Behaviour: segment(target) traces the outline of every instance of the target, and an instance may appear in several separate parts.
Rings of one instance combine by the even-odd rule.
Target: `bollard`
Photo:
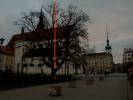
[[[60,86],[51,86],[49,92],[49,96],[61,96],[62,94],[62,87]]]
[[[94,79],[93,78],[91,79],[86,80],[86,84],[89,85],[93,85],[94,83]]]
[[[68,84],[69,89],[70,88],[76,88],[77,86],[76,82],[74,81],[70,82]]]
[[[104,77],[103,76],[99,76],[99,81],[103,81],[104,79]]]

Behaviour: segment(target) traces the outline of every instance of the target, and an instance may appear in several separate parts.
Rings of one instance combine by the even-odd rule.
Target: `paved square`
[[[76,81],[78,86],[76,87],[78,88],[68,88],[68,82],[61,83],[56,85],[62,86],[62,96],[54,97],[50,97],[48,91],[49,91],[49,87],[53,84],[49,85],[45,85],[33,87],[19,89],[4,91],[0,91],[0,100],[128,100],[127,83],[127,78],[125,77],[113,77],[113,76],[108,78],[103,81],[99,81],[98,79],[94,79],[96,80],[94,84],[92,85],[86,85],[86,81],[84,80]]]

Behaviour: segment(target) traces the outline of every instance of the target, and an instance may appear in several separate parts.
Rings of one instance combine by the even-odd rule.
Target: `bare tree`
[[[54,76],[59,69],[60,69],[65,62],[65,61],[69,61],[77,66],[83,65],[86,64],[85,61],[82,61],[83,59],[81,55],[81,53],[80,38],[88,40],[87,39],[88,36],[86,22],[88,22],[90,19],[88,15],[86,13],[75,6],[71,5],[66,9],[61,9],[60,6],[57,6],[56,9],[56,16],[57,30],[57,34],[63,34],[64,36],[62,40],[61,39],[57,39],[56,43],[57,53],[56,61],[57,67],[52,67],[54,66],[53,53],[53,46],[54,42],[53,41],[54,23],[53,9],[53,5],[52,4],[47,7],[48,8],[43,7],[42,9],[44,14],[43,13],[43,18],[44,30],[47,29],[51,30],[49,34],[52,36],[48,39],[48,44],[46,48],[50,48],[50,52],[51,52],[48,57],[43,57],[44,64],[46,64],[52,71],[51,75],[53,75]],[[36,13],[30,12],[32,13],[28,14],[22,13],[22,17],[14,23],[17,25],[23,26],[27,29],[26,30],[31,32],[33,31],[36,31],[37,27],[37,17]],[[64,33],[58,33],[58,29],[63,30],[62,32]],[[77,64],[77,61],[81,61],[79,62]]]

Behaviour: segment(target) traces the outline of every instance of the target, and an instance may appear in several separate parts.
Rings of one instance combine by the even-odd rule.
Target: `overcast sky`
[[[108,24],[109,39],[112,47],[112,50],[115,62],[122,62],[122,60],[123,48],[128,47],[132,47],[133,45],[133,0],[57,0],[61,5],[61,6],[66,8],[69,4],[73,4],[84,10],[89,16],[90,16],[92,24],[88,24],[88,31],[90,34],[89,39],[90,37],[90,42],[91,46],[96,46],[96,51],[99,52],[103,52],[105,48],[106,42],[106,24]],[[51,2],[54,0],[0,0],[0,37],[4,37],[6,39],[4,43],[7,43],[13,35],[19,33],[20,29],[13,25],[13,22],[20,17],[21,17],[21,12],[38,11],[40,10],[42,3],[46,6]]]

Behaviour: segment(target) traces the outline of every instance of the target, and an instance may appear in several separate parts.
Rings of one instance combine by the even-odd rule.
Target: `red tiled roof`
[[[14,47],[14,45],[15,41],[19,40],[23,40],[36,41],[47,40],[51,38],[52,37],[53,37],[53,29],[49,29],[45,30],[44,29],[42,30],[37,30],[33,32],[29,32],[21,34],[17,34],[13,36],[7,45],[7,47],[15,48]],[[66,28],[64,27],[62,28],[57,28],[57,32],[56,37],[57,39],[61,39],[65,38],[66,30]],[[51,35],[52,33],[52,36]]]
[[[36,57],[49,57],[53,55],[51,51],[52,50],[53,52],[53,48],[39,48],[35,49],[31,49],[24,54],[23,57],[27,58]],[[61,49],[60,48],[56,48],[59,50],[57,50],[57,54],[55,55],[61,56]]]
[[[8,48],[5,46],[0,46],[0,54],[10,55],[13,56],[14,54],[14,49],[12,48]]]

